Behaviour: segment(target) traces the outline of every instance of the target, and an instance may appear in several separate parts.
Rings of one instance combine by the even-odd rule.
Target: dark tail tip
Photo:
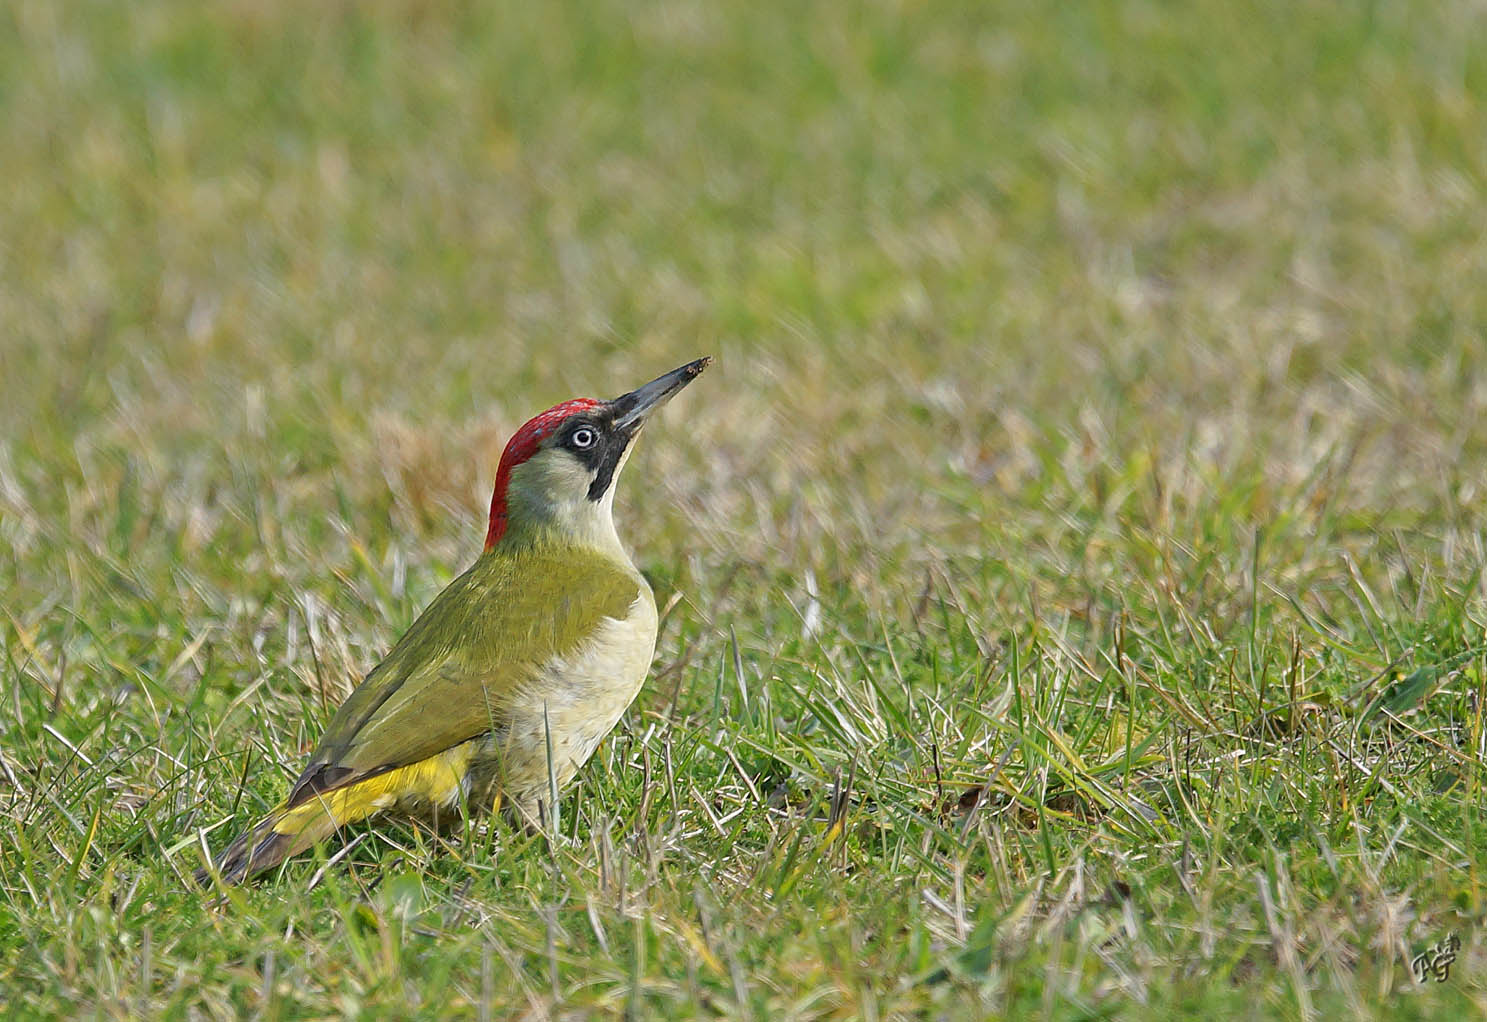
[[[271,868],[284,860],[290,853],[294,835],[279,833],[272,829],[272,821],[267,821],[233,841],[222,853],[211,871],[205,868],[197,869],[193,875],[195,882],[202,887],[211,887],[214,872],[220,876],[224,884],[239,885],[255,874]]]

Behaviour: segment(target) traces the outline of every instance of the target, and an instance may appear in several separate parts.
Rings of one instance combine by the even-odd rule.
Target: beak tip
[[[702,373],[713,361],[712,356],[703,356],[679,367],[636,390],[615,399],[611,404],[619,413],[615,425],[626,426],[641,422],[654,409],[658,407]]]

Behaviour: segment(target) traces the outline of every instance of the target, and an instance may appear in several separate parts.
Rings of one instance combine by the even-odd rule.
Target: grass
[[[1482,509],[1487,453],[1484,13],[1474,4],[753,4],[19,3],[0,20],[0,636],[0,1001],[9,1016],[362,1016],[851,1018],[1135,1015],[1453,1017],[1487,1006],[1482,865],[1487,636]],[[215,901],[187,882],[203,855],[279,798],[341,696],[479,549],[493,464],[508,433],[534,410],[578,393],[613,394],[706,352],[719,361],[650,431],[621,483],[620,526],[666,609],[652,680],[565,800],[558,833],[528,836],[482,822],[441,838],[398,823],[364,826],[263,883]],[[1448,980],[1415,983],[1410,960],[1451,933],[1463,943]]]

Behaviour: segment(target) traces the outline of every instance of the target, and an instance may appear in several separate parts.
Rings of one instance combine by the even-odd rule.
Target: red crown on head
[[[600,406],[602,402],[586,398],[577,398],[558,404],[527,421],[512,437],[505,448],[498,467],[491,504],[488,531],[485,543],[485,550],[493,548],[504,535],[507,524],[507,490],[513,469],[530,458],[538,451],[542,441],[571,416]]]

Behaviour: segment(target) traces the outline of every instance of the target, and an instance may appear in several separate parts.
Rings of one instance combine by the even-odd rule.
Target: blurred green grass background
[[[1487,1004],[1482,962],[1483,540],[1487,183],[1485,11],[1476,3],[744,4],[100,3],[17,0],[0,13],[0,694],[0,1001],[16,1014],[635,1016],[817,1017],[1171,1014],[1439,1016]],[[611,396],[701,353],[719,361],[651,430],[620,486],[621,530],[668,607],[652,682],[565,802],[564,833],[547,840],[481,827],[448,842],[397,824],[355,830],[356,848],[323,875],[310,859],[220,905],[189,888],[202,830],[272,804],[341,695],[479,548],[494,463],[509,431],[536,410],[575,394]],[[1414,984],[1409,960],[1453,931],[1465,945],[1448,981]]]

